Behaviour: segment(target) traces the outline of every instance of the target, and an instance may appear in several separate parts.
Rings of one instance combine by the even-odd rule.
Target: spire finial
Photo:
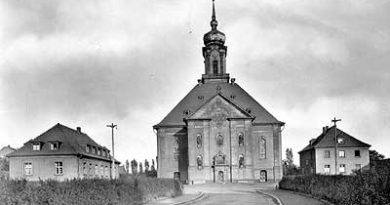
[[[218,23],[216,19],[215,4],[215,0],[212,0],[212,22],[211,20],[210,24],[213,30],[215,30],[218,25]]]

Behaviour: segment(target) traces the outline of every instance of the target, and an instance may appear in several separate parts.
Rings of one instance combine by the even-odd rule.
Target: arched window
[[[244,137],[243,133],[239,133],[238,138],[238,143],[240,147],[243,146],[244,146]]]
[[[263,137],[261,137],[259,143],[259,153],[260,159],[265,159],[266,157],[266,139]]]
[[[245,155],[241,154],[239,156],[239,168],[243,168],[244,166],[244,156]]]
[[[201,134],[197,134],[196,140],[197,146],[197,148],[201,148],[202,146],[202,135]]]

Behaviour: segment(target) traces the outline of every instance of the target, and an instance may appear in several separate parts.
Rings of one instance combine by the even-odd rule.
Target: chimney
[[[330,127],[326,126],[324,127],[323,128],[323,132],[321,133],[325,134],[329,128]]]
[[[81,127],[78,127],[76,128],[78,133],[81,133]]]
[[[235,80],[235,78],[231,78],[231,84],[234,85],[235,83],[236,78]]]
[[[200,79],[197,80],[197,81],[200,86],[202,84],[202,80]]]

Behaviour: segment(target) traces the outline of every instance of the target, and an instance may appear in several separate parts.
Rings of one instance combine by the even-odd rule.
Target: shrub
[[[291,190],[309,194],[332,202],[338,204],[390,204],[390,192],[389,194],[390,186],[390,167],[387,166],[373,170],[361,172],[357,172],[353,175],[349,176],[335,175],[337,176],[321,175],[299,176],[285,177],[280,181],[279,186],[282,189]]]
[[[99,179],[77,179],[60,182],[52,180],[33,182],[29,182],[25,180],[0,180],[0,205],[7,204],[60,204],[82,204],[89,205],[139,204],[149,201],[161,196],[176,196],[181,194],[181,185],[172,179],[163,179],[139,177],[130,177],[113,180]]]

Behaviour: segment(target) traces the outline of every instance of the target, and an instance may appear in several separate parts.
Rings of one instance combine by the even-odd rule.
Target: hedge
[[[318,175],[300,176],[284,177],[279,183],[279,187],[282,189],[290,190],[304,193],[327,200],[336,204],[345,204],[349,205],[356,204],[370,205],[375,204],[390,204],[390,167],[379,170],[373,170],[361,172],[357,172],[353,175],[349,176],[338,175],[334,176],[326,175]]]
[[[163,179],[139,177],[128,177],[128,178],[112,180],[100,179],[75,179],[62,182],[50,180],[35,182],[29,182],[25,180],[1,180],[0,185],[0,205],[6,204],[9,205],[30,204],[61,205],[69,204],[92,205],[122,205],[120,204],[132,205],[141,204],[155,199],[162,196],[172,197],[182,194],[182,187],[180,182],[170,179]]]

